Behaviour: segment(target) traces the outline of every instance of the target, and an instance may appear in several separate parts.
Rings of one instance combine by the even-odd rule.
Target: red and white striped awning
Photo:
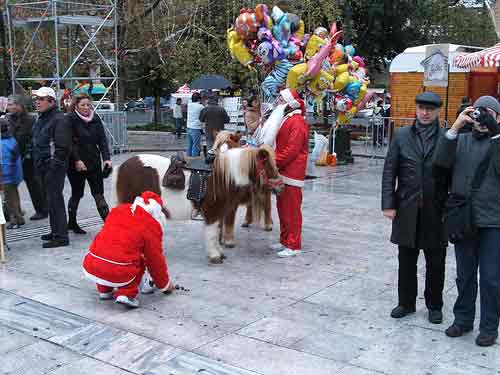
[[[461,68],[486,67],[500,67],[500,43],[494,46],[477,52],[471,53],[463,53],[455,57],[454,62],[454,66]]]
[[[188,94],[192,92],[188,85],[186,84],[184,84],[184,85],[180,87],[177,91],[177,93]]]

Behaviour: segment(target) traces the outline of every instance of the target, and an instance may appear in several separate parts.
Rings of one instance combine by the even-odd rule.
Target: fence
[[[374,159],[383,159],[386,155],[395,130],[401,127],[414,125],[415,118],[399,118],[389,117],[373,116],[366,119],[367,121],[361,126],[365,128],[364,134],[357,138],[362,141],[362,145],[353,145],[353,153],[361,156],[365,156]],[[441,121],[441,126],[446,128],[448,125],[446,121]]]
[[[97,113],[103,122],[110,149],[113,154],[124,152],[128,150],[127,116],[125,112],[118,112],[98,111]]]

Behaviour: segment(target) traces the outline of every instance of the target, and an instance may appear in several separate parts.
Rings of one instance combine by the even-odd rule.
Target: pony
[[[217,153],[213,165],[212,174],[208,177],[206,193],[201,208],[202,215],[204,219],[205,242],[209,262],[216,264],[222,263],[225,257],[222,245],[229,247],[234,247],[234,225],[237,208],[241,205],[250,204],[257,219],[261,220],[266,207],[265,200],[269,192],[273,190],[278,192],[283,185],[276,166],[274,150],[265,144],[257,148],[243,148],[237,147],[224,149]],[[188,186],[183,190],[173,190],[161,186],[161,182],[170,164],[170,159],[158,155],[143,154],[127,159],[113,174],[113,187],[116,195],[117,203],[130,203],[145,190],[150,190],[160,195],[164,201],[164,212],[171,220],[189,220],[193,209],[192,202],[187,199]],[[190,171],[185,171],[186,182],[190,177]],[[228,136],[225,132],[219,137]],[[219,148],[224,144],[219,143]]]

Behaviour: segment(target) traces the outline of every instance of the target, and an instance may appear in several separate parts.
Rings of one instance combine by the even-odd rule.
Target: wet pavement
[[[101,224],[88,189],[79,213],[79,220],[88,235],[71,235],[71,245],[65,248],[42,249],[39,236],[47,231],[47,221],[30,222],[21,229],[8,232],[9,250],[7,264],[0,267],[0,374],[103,375],[146,374],[152,375],[307,374],[315,375],[434,374],[500,374],[500,347],[480,348],[473,344],[476,332],[457,339],[446,338],[443,331],[452,321],[452,307],[456,295],[453,248],[449,249],[447,265],[444,324],[434,325],[428,323],[421,282],[416,314],[400,320],[390,319],[389,314],[396,301],[396,248],[388,242],[390,226],[380,213],[380,184],[382,161],[358,158],[354,165],[309,170],[310,174],[319,177],[308,180],[304,192],[303,255],[292,259],[280,259],[267,247],[278,239],[277,224],[271,233],[254,227],[237,229],[237,247],[226,251],[228,257],[223,265],[208,265],[203,245],[202,224],[196,221],[169,223],[165,241],[165,250],[171,274],[177,283],[186,288],[167,296],[158,293],[141,296],[141,308],[130,311],[109,301],[98,301],[94,286],[82,277],[81,260]],[[20,191],[27,217],[33,213],[23,184]],[[132,154],[121,154],[114,157],[115,166]],[[106,196],[111,200],[110,181],[106,179]],[[418,270],[423,271],[422,258]],[[241,223],[243,210],[237,220]]]

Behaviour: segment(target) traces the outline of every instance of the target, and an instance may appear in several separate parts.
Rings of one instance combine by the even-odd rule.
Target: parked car
[[[146,105],[146,109],[153,109],[154,107],[154,97],[148,96],[149,97],[144,97],[143,101],[145,104]],[[166,98],[162,97],[160,97],[160,108],[164,109],[165,108],[169,108],[170,106],[169,102]]]
[[[99,111],[115,111],[115,104],[110,101],[111,100],[104,98],[99,104],[99,101],[93,101],[93,105],[96,110]]]
[[[136,101],[132,100],[134,101],[130,101],[125,104],[125,111],[133,112],[137,112],[142,111],[143,113],[146,109],[146,104],[142,101]]]

